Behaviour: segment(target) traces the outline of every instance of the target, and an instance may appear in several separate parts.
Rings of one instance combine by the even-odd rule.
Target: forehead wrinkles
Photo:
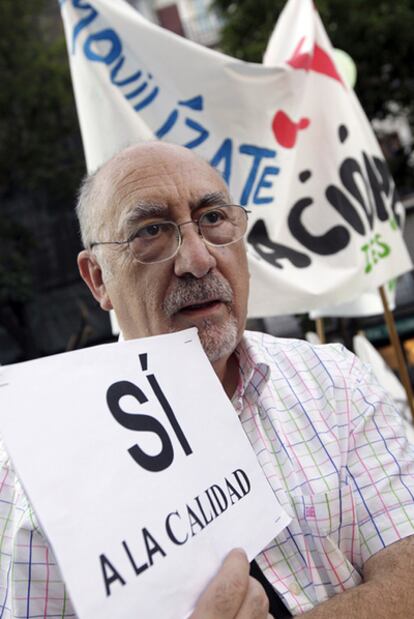
[[[193,158],[177,158],[165,160],[159,159],[147,162],[134,161],[129,163],[129,170],[125,171],[125,165],[113,175],[112,189],[113,201],[119,207],[127,207],[143,201],[169,206],[176,200],[186,199],[190,202],[205,193],[211,193],[218,191],[228,196],[227,188],[221,176],[205,161]]]
[[[128,212],[143,203],[155,204],[167,208],[177,203],[181,204],[185,201],[189,205],[204,194],[220,192],[229,200],[227,187],[220,174],[205,161],[189,151],[181,153],[176,152],[171,155],[147,152],[143,155],[126,152],[103,168],[101,179],[102,194],[105,194],[105,215],[101,220],[105,228],[104,234],[119,234]]]

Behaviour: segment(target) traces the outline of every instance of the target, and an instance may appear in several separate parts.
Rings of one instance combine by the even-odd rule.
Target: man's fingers
[[[272,619],[269,613],[269,601],[263,588],[257,580],[249,576],[249,564],[246,556],[243,551],[237,549],[230,552],[224,561],[219,571],[202,594],[190,619]]]
[[[239,619],[267,619],[270,617],[269,612],[269,601],[265,591],[261,584],[257,580],[252,577],[249,577],[249,582],[247,592],[242,604],[236,616]]]
[[[200,597],[190,619],[231,619],[238,618],[238,612],[244,602],[246,596],[250,585],[249,568],[249,563],[245,554],[242,550],[236,549],[230,552],[225,559],[219,571],[207,588]]]

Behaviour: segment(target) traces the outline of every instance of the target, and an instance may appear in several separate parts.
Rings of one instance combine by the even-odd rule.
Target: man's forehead
[[[193,204],[208,194],[220,194],[229,200],[227,187],[218,172],[205,161],[187,149],[169,144],[150,143],[124,151],[107,164],[101,171],[106,186],[109,203],[116,207],[127,207],[139,203],[158,204],[168,206],[176,199],[185,198],[190,208],[194,208]]]
[[[179,184],[185,185],[188,190],[196,189],[200,181],[214,185],[211,191],[227,191],[226,185],[218,172],[208,163],[195,153],[186,148],[173,144],[167,144],[160,142],[151,142],[126,149],[107,164],[102,171],[108,179],[116,193],[133,190],[151,191],[168,190]]]

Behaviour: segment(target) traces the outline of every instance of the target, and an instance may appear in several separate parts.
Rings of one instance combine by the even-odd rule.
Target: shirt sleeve
[[[76,618],[52,550],[39,526],[35,515],[11,464],[3,445],[0,442],[0,616],[4,619],[33,619],[41,617],[45,619],[58,618]]]
[[[414,448],[407,438],[406,422],[396,410],[389,395],[377,382],[370,368],[354,358],[351,372],[353,417],[354,423],[349,439],[349,449],[347,467],[347,474],[352,484],[357,506],[362,562],[368,560],[372,555],[397,541],[414,534]]]

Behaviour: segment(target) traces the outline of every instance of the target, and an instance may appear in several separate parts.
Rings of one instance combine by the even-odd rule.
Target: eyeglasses
[[[99,245],[128,245],[134,259],[143,264],[153,264],[171,260],[178,252],[182,243],[182,235],[181,228],[186,225],[191,224],[197,225],[199,234],[207,245],[218,247],[224,247],[237,242],[244,236],[247,226],[248,211],[239,205],[226,204],[204,210],[198,218],[180,223],[149,218],[138,225],[137,230],[127,239],[123,241],[116,241],[94,242],[90,244],[90,249]]]

